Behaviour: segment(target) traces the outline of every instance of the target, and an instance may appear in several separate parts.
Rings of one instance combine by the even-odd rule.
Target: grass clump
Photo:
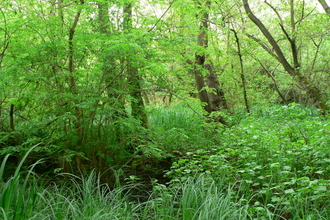
[[[190,177],[186,181],[181,183],[179,187],[175,188],[169,188],[163,185],[159,185],[155,186],[154,191],[151,195],[150,200],[140,206],[142,206],[140,219],[160,219],[173,220],[177,219],[188,220],[202,220],[207,219],[211,220],[216,219],[222,220],[223,219],[233,220],[248,219],[247,206],[240,201],[234,201],[232,195],[234,192],[231,187],[223,185],[218,181],[206,175],[199,175],[201,176]]]
[[[183,105],[176,105],[169,108],[165,108],[164,106],[160,106],[153,108],[149,110],[149,117],[150,129],[154,135],[152,137],[154,142],[157,146],[163,150],[168,152],[175,151],[185,151],[188,149],[198,149],[202,146],[206,146],[212,144],[214,141],[208,138],[202,138],[209,134],[203,126],[203,119],[204,121],[202,110],[198,108],[193,108],[189,105],[181,104]]]
[[[37,177],[33,175],[33,169],[36,164],[32,165],[30,169],[26,171],[21,170],[23,163],[28,155],[35,147],[35,145],[27,152],[16,169],[14,175],[7,179],[3,179],[3,175],[5,171],[5,165],[9,155],[7,155],[1,165],[0,172],[0,210],[0,219],[16,220],[37,219],[101,219],[134,219],[134,214],[131,210],[131,206],[127,199],[127,191],[129,191],[129,186],[113,189],[111,189],[108,185],[100,183],[100,178],[93,172],[85,178],[81,178],[71,175],[70,181],[60,184],[52,184],[46,187],[42,183]]]

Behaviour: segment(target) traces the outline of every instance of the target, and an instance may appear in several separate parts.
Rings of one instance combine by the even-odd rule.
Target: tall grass
[[[122,186],[112,189],[107,185],[100,183],[100,177],[93,172],[89,175],[85,177],[79,177],[69,174],[62,174],[70,177],[67,182],[60,184],[52,184],[46,187],[35,177],[32,175],[34,165],[27,171],[21,170],[23,163],[27,156],[33,149],[34,146],[26,154],[18,166],[13,176],[6,180],[2,178],[5,171],[5,165],[8,155],[2,163],[0,170],[1,183],[0,188],[0,194],[1,198],[0,202],[0,219],[12,220],[41,219],[58,219],[103,220],[115,219],[126,220],[133,219],[148,220],[152,219],[159,220],[159,219],[166,220],[183,219],[181,220],[247,219],[246,206],[239,207],[237,202],[232,201],[232,189],[228,188],[224,194],[224,187],[217,184],[214,180],[202,177],[196,178],[189,178],[177,191],[172,191],[161,185],[155,186],[156,190],[150,195],[148,202],[140,203],[129,199],[129,192],[134,186]],[[157,192],[157,187],[162,189]]]
[[[148,116],[149,122],[153,129],[158,129],[169,130],[174,128],[181,129],[189,130],[194,129],[194,125],[199,124],[203,118],[202,114],[193,109],[186,105],[179,105],[173,106],[169,108],[165,108],[165,107],[160,105],[160,106],[150,108]]]
[[[150,107],[148,116],[149,118],[150,128],[154,135],[153,138],[158,147],[165,151],[173,151],[180,150],[178,151],[193,150],[199,148],[200,146],[204,146],[211,145],[212,141],[210,139],[204,138],[205,130],[202,125],[203,117],[201,111],[197,109],[193,109],[186,105],[177,105],[169,108],[165,108],[164,106],[160,106],[151,108]]]
[[[70,180],[64,184],[60,185],[55,184],[43,190],[40,194],[41,201],[36,208],[35,216],[31,219],[40,219],[39,216],[47,216],[47,219],[116,219],[135,219],[130,202],[128,202],[127,191],[130,186],[111,189],[107,184],[100,184],[100,179],[95,173],[91,173],[90,175],[84,178],[79,178],[76,176],[72,176]]]
[[[30,182],[30,176],[33,181],[34,177],[31,175],[33,169],[38,162],[32,165],[30,169],[24,174],[26,175],[25,180],[21,178],[22,174],[21,169],[25,160],[30,152],[38,145],[34,145],[25,155],[17,167],[14,174],[6,180],[4,179],[5,165],[10,155],[5,156],[0,168],[0,202],[1,214],[3,215],[3,219],[26,219],[33,211],[33,207],[35,206],[36,202],[38,188],[35,181]]]
[[[127,194],[123,192],[129,191],[128,187],[121,187],[116,189],[112,189],[107,185],[100,184],[100,178],[93,173],[85,178],[81,178],[72,175],[68,182],[61,184],[54,184],[46,187],[33,175],[33,169],[37,163],[32,165],[30,169],[26,171],[22,170],[22,166],[28,155],[36,146],[34,146],[27,152],[17,167],[13,176],[5,180],[3,177],[5,170],[5,165],[10,155],[6,156],[1,165],[0,170],[0,219],[16,220],[37,219],[89,219],[135,219],[130,204],[127,200]]]
[[[218,220],[241,220],[248,219],[247,208],[249,207],[240,200],[234,200],[232,195],[234,192],[232,187],[225,186],[210,178],[202,176],[188,178],[186,182],[182,183],[181,186],[174,191],[172,191],[164,187],[160,190],[161,194],[154,192],[146,203],[140,205],[140,219],[169,220]]]

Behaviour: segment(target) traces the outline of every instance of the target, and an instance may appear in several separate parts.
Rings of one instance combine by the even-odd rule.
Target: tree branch
[[[296,72],[294,68],[289,64],[283,53],[281,49],[271,34],[261,21],[254,15],[250,8],[249,4],[247,0],[243,0],[243,5],[246,12],[251,21],[256,24],[256,25],[267,39],[275,51],[277,55],[279,61],[287,72],[291,75],[294,76],[296,76]]]
[[[264,42],[263,43],[261,39],[257,38],[254,36],[250,34],[246,33],[245,34],[246,36],[252,39],[256,42],[262,47],[263,47],[266,52],[267,52],[272,56],[279,61],[280,61],[276,54],[273,53],[271,49],[272,48],[269,48]]]
[[[174,1],[173,0],[165,11],[157,21],[148,31],[149,32],[151,32],[157,25],[162,19],[171,7],[173,5]]]
[[[283,21],[280,15],[274,6],[272,6],[269,2],[268,4],[267,0],[263,1],[275,12],[279,19],[281,24],[283,24]]]
[[[325,0],[318,0],[319,4],[320,3],[327,14],[330,14],[330,7],[326,2]]]

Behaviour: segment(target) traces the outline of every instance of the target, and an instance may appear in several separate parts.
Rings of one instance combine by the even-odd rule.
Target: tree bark
[[[198,38],[198,45],[205,50],[201,53],[196,53],[195,56],[194,74],[200,100],[202,102],[204,110],[208,113],[208,117],[212,112],[220,110],[221,107],[228,108],[224,95],[224,92],[221,90],[219,82],[211,63],[206,63],[207,55],[205,51],[208,47],[208,25],[209,15],[208,11],[211,4],[211,2],[207,1],[203,10],[202,8],[203,13],[201,18],[200,23]],[[227,124],[226,123],[223,117],[218,116],[212,119],[223,124]],[[203,75],[203,71],[207,71],[206,77]],[[209,92],[206,90],[212,90]]]
[[[10,110],[9,114],[10,118],[10,125],[11,131],[15,131],[14,116],[14,111],[15,105],[13,104],[10,105]]]

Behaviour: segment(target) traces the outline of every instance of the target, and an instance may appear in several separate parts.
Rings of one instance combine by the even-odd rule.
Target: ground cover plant
[[[219,129],[210,133],[209,127],[201,126],[200,115],[184,104],[167,109],[159,107],[153,111],[150,131],[160,135],[147,145],[140,146],[140,152],[135,156],[147,160],[158,158],[160,160],[171,155],[172,166],[166,170],[145,168],[143,176],[138,173],[130,173],[124,168],[122,173],[117,172],[118,180],[114,186],[102,183],[99,174],[92,172],[88,175],[60,174],[65,177],[62,181],[47,183],[32,171],[39,161],[28,169],[22,163],[37,146],[30,149],[20,163],[12,176],[4,178],[7,156],[3,161],[0,171],[1,219],[8,219],[185,219],[330,219],[330,213],[330,149],[330,120],[325,116],[320,116],[317,110],[294,104],[287,106],[272,106],[254,109],[250,114],[242,113],[227,117],[232,126]],[[155,178],[148,183],[144,176],[152,176],[152,172],[158,172],[159,176],[165,175],[167,183],[160,182]],[[176,140],[175,145],[171,146],[166,138]],[[135,194],[144,191],[145,200]],[[174,150],[180,151],[180,155],[173,155]],[[151,185],[146,193],[145,184]],[[134,169],[134,163],[130,167]]]
[[[255,109],[251,114],[241,118],[239,123],[217,134],[218,144],[194,151],[186,152],[186,156],[173,164],[171,171],[167,172],[168,176],[172,177],[171,185],[180,185],[181,181],[196,173],[207,173],[214,177],[221,177],[225,183],[236,183],[236,196],[247,200],[249,204],[249,214],[258,219],[328,219],[330,215],[329,191],[330,181],[330,173],[329,164],[330,152],[329,148],[330,142],[330,120],[325,117],[320,117],[315,110],[294,104],[287,106],[269,106],[261,110]]]

